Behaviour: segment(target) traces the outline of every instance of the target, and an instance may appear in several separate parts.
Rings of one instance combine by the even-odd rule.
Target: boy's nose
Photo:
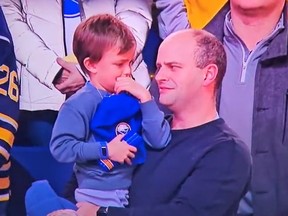
[[[126,66],[122,74],[123,77],[131,77],[132,75],[132,70],[130,65],[128,66]]]

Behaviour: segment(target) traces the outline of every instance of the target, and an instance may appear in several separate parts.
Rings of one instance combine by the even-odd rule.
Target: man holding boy
[[[171,127],[172,138],[167,147],[161,150],[149,150],[147,160],[135,173],[130,190],[130,206],[126,208],[118,208],[112,207],[104,208],[85,202],[78,203],[78,214],[82,216],[94,215],[103,216],[124,216],[128,215],[139,216],[157,216],[161,215],[170,216],[197,216],[201,215],[226,216],[235,215],[241,198],[246,191],[250,176],[251,161],[247,147],[226,125],[223,119],[219,118],[216,109],[216,91],[220,85],[226,69],[226,55],[222,44],[212,35],[204,31],[190,29],[177,32],[166,38],[159,48],[157,63],[158,71],[156,78],[160,93],[160,102],[172,111],[173,115],[170,123]],[[57,215],[56,212],[50,215]]]

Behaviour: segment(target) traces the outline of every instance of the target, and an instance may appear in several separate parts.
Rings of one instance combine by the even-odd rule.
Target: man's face
[[[160,103],[166,106],[174,112],[186,105],[186,103],[191,102],[198,94],[201,90],[203,76],[200,69],[196,67],[193,58],[193,54],[195,46],[191,40],[191,36],[189,39],[182,36],[179,36],[163,42],[160,47],[158,52],[157,61],[157,68],[158,70],[155,78],[157,82],[159,89],[160,96],[159,99]]]

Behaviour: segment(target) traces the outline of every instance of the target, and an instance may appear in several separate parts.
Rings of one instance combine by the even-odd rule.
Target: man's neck
[[[172,129],[184,129],[196,127],[212,121],[216,119],[218,116],[216,108],[215,102],[211,101],[212,102],[203,104],[204,106],[199,105],[199,103],[194,106],[189,106],[193,108],[192,109],[186,110],[182,107],[181,111],[177,112],[173,112]]]
[[[271,34],[275,28],[280,18],[282,10],[281,11],[279,7],[273,10],[267,10],[263,11],[258,9],[254,11],[251,10],[247,12],[243,9],[231,7],[231,17],[235,33],[238,35],[245,44],[249,50],[253,50],[257,44],[259,42]]]

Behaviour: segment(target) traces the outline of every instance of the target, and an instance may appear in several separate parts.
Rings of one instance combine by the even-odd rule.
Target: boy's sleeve
[[[168,144],[171,139],[170,126],[168,121],[164,118],[164,114],[158,107],[154,99],[151,100],[141,104],[142,118],[143,134],[142,132],[143,138],[147,144],[153,148],[154,148],[158,149],[163,148],[168,145]]]

